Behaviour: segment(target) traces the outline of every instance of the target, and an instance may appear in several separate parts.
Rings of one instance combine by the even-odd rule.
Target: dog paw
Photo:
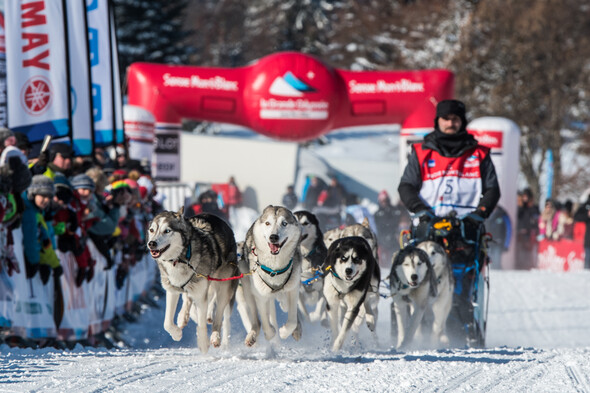
[[[170,325],[172,326],[166,326],[164,327],[165,329],[170,335],[174,341],[180,341],[182,338],[182,329],[174,325]]]
[[[216,348],[217,348],[220,346],[221,342],[221,337],[219,332],[212,332],[210,340],[211,345]]]
[[[279,334],[280,338],[284,340],[285,339],[289,337],[296,329],[290,328],[285,325],[280,328],[279,329]]]
[[[299,341],[301,339],[302,335],[302,327],[300,322],[298,321],[296,329],[293,331],[292,336],[296,341]]]
[[[249,347],[252,347],[256,342],[257,336],[256,332],[252,331],[247,335],[247,336],[245,340],[245,345]]]
[[[276,336],[276,331],[274,327],[270,325],[268,329],[262,329],[264,330],[265,338],[268,342],[269,341]],[[291,332],[288,332],[290,333],[286,335],[288,336]],[[279,329],[280,330],[283,328]]]

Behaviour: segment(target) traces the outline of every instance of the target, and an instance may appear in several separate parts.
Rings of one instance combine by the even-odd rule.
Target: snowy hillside
[[[399,392],[483,391],[488,392],[590,392],[590,272],[568,273],[552,273],[540,271],[495,271],[491,271],[491,297],[486,349],[417,350],[403,353],[392,350],[389,335],[389,299],[380,300],[379,345],[373,346],[364,327],[356,346],[348,342],[340,353],[333,354],[328,349],[329,336],[327,330],[317,325],[304,324],[304,334],[300,343],[291,339],[271,345],[262,338],[255,348],[247,348],[242,344],[246,334],[235,312],[232,316],[232,336],[229,350],[211,349],[208,355],[201,355],[196,347],[194,323],[184,330],[185,336],[179,343],[174,343],[163,329],[163,298],[159,302],[161,309],[148,309],[136,324],[127,325],[126,336],[135,348],[111,351],[78,347],[72,351],[16,349],[0,346],[0,391],[85,392],[105,391],[128,392],[148,391],[153,392]]]

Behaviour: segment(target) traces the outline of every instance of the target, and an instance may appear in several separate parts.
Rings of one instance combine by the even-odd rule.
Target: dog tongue
[[[279,252],[280,248],[280,246],[278,244],[268,243],[270,248],[271,253],[273,254],[277,254]]]

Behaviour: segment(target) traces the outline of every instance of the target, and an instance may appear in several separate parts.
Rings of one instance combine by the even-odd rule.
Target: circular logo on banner
[[[28,114],[37,116],[42,114],[50,107],[52,100],[52,90],[50,82],[45,78],[41,76],[34,76],[28,80],[22,88],[21,97],[21,103],[23,107]]]

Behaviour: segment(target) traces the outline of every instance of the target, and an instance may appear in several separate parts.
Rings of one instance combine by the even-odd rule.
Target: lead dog
[[[323,292],[328,304],[328,310],[332,335],[332,351],[338,351],[342,346],[347,333],[350,329],[358,315],[360,310],[364,307],[367,325],[371,333],[375,331],[377,316],[378,297],[368,296],[372,288],[372,282],[379,284],[380,278],[380,271],[367,241],[361,237],[346,237],[335,240],[330,246],[324,267],[327,274],[325,278]],[[345,310],[343,318],[339,316],[341,305]]]
[[[323,276],[321,273],[321,268],[327,255],[327,249],[324,243],[323,236],[316,216],[312,213],[308,211],[302,210],[294,213],[301,226],[302,230],[300,249],[302,256],[302,283],[299,298],[299,309],[303,315],[308,320],[315,321],[319,320],[326,304],[323,295]],[[314,311],[309,315],[306,305],[314,306]]]
[[[267,340],[271,340],[275,336],[277,327],[275,299],[279,301],[282,309],[288,313],[286,324],[279,329],[279,335],[281,339],[286,339],[291,333],[297,341],[301,336],[301,326],[297,313],[297,306],[301,276],[301,254],[299,249],[301,234],[301,226],[291,211],[283,207],[270,205],[266,207],[261,215],[248,230],[244,243],[244,250],[245,262],[240,265],[240,270],[246,274],[242,281],[245,299],[247,303],[251,329],[246,338],[245,345],[252,346],[256,341],[261,325]]]
[[[209,214],[202,214],[188,219],[183,216],[183,207],[177,212],[161,212],[149,224],[147,245],[152,257],[156,260],[160,272],[162,285],[166,292],[166,305],[164,328],[176,342],[182,338],[182,329],[188,322],[190,314],[197,324],[197,343],[201,352],[206,353],[210,347],[207,335],[207,316],[208,302],[214,298],[216,305],[216,311],[212,317],[211,345],[218,347],[221,343],[220,329],[223,322],[223,343],[227,343],[230,331],[229,318],[231,304],[238,284],[238,280],[216,281],[210,279],[220,279],[238,276],[238,272],[235,240],[233,232],[227,223],[220,218]],[[178,299],[183,294],[183,305],[175,325],[174,320]],[[193,302],[197,310],[190,310]]]
[[[392,317],[395,312],[397,325],[397,348],[405,348],[412,341],[427,309],[437,296],[437,287],[436,276],[428,254],[423,249],[412,246],[407,246],[393,255],[389,279],[392,298]]]

